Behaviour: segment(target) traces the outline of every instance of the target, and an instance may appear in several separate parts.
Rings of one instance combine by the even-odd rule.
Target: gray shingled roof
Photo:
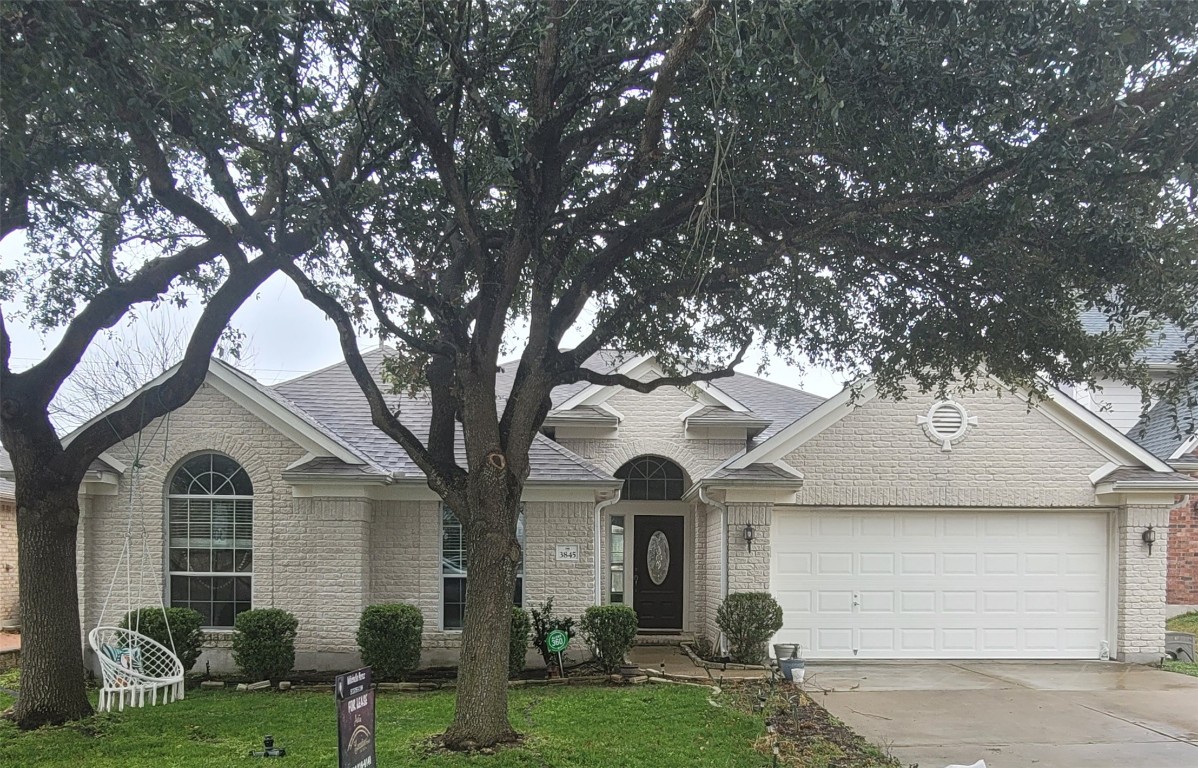
[[[740,426],[759,431],[770,426],[772,421],[763,418],[751,411],[743,412],[734,411],[723,406],[705,406],[686,418],[687,426]]]
[[[754,417],[769,423],[763,430],[753,437],[751,445],[758,445],[782,429],[808,413],[824,401],[822,397],[751,375],[738,372],[732,376],[709,382],[708,386],[716,388],[749,409]],[[588,358],[583,366],[602,373],[610,373],[633,355],[612,350],[603,350]],[[552,393],[552,400],[556,408],[589,386],[585,381],[555,388]],[[511,387],[518,361],[513,361],[502,366],[497,381],[497,387],[505,394]]]
[[[15,484],[8,480],[0,479],[0,499],[8,499],[10,500],[15,498]]]
[[[1150,335],[1150,344],[1137,353],[1137,358],[1146,363],[1172,363],[1177,353],[1186,349],[1198,339],[1188,339],[1184,330],[1173,324],[1169,323]],[[1094,307],[1082,312],[1080,319],[1082,326],[1088,333],[1097,334],[1110,330],[1111,326],[1107,315]]]
[[[783,481],[797,485],[801,483],[801,477],[772,464],[755,463],[746,467],[736,469],[725,467],[714,472],[703,479],[762,482],[767,483]]]
[[[270,389],[298,408],[323,429],[337,435],[357,453],[385,472],[399,472],[406,476],[420,477],[423,473],[395,441],[373,425],[366,399],[345,363],[341,362],[326,368],[274,386]],[[530,482],[558,482],[575,483],[608,482],[612,479],[586,460],[570,452],[543,436],[538,436],[530,450]],[[389,409],[399,412],[402,422],[419,437],[426,437],[431,417],[430,399],[422,392],[413,396],[406,394],[385,394]],[[377,349],[362,355],[377,378],[383,359],[383,350]],[[458,461],[465,462],[464,448],[460,433],[457,440]]]
[[[380,470],[418,477],[423,475],[410,458],[390,437],[372,425],[368,405],[347,366],[342,362],[269,388],[250,382],[337,439]],[[758,442],[809,412],[824,400],[812,394],[744,374],[739,373],[712,384],[751,410],[750,414],[727,412],[729,418],[742,421],[747,417],[768,426],[757,437]],[[611,481],[611,477],[588,461],[542,435],[537,437],[530,451],[531,468],[530,482],[584,482]],[[399,412],[404,424],[419,437],[426,436],[432,411],[426,394],[386,394],[388,407]],[[586,360],[586,367],[608,373],[630,358],[628,354],[606,349]],[[497,402],[501,404],[513,384],[517,363],[513,362],[501,366],[497,376]],[[351,473],[349,466],[309,462],[291,472]],[[590,385],[581,382],[555,388],[551,397],[555,404],[563,403]],[[369,367],[378,376],[384,352],[379,348],[363,355]],[[460,433],[457,446],[458,461],[465,461]],[[591,409],[576,416],[598,417]],[[714,414],[722,409],[711,408],[708,415]]]
[[[1176,484],[1180,486],[1189,486],[1198,492],[1198,480],[1177,472],[1158,472],[1142,467],[1122,467],[1113,471],[1099,480],[1099,483],[1118,483],[1126,486],[1143,485]]]
[[[1198,431],[1198,381],[1190,389],[1188,400],[1175,404],[1163,400],[1155,404],[1128,433],[1130,437],[1159,458],[1166,460],[1173,454],[1190,435]]]
[[[619,419],[611,412],[595,406],[582,405],[568,410],[551,412],[546,419],[545,424],[551,425],[587,423],[596,423],[616,425]]]

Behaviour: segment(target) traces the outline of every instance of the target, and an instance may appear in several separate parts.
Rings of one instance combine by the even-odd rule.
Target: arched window
[[[173,607],[188,607],[200,612],[205,627],[232,627],[237,614],[251,608],[253,561],[252,541],[253,525],[253,487],[248,474],[235,460],[219,454],[205,453],[187,460],[170,479],[168,490],[169,604]]]
[[[649,500],[653,501],[681,499],[684,488],[683,470],[676,464],[666,459],[652,456],[642,456],[627,462],[616,471],[615,477],[624,481],[621,500]]]

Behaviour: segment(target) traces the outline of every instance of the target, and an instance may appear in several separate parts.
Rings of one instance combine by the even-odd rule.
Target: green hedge
[[[783,622],[782,609],[769,592],[742,592],[728,595],[717,610],[716,622],[728,641],[730,655],[734,661],[747,664],[763,664],[767,658],[767,645],[771,637],[781,629]]]
[[[618,672],[635,641],[638,623],[637,613],[629,605],[614,605],[593,606],[586,608],[580,623],[580,630],[592,652],[606,673]]]
[[[376,678],[382,680],[396,680],[419,665],[421,654],[421,638],[423,627],[423,616],[420,610],[414,606],[406,604],[380,604],[369,606],[363,611],[357,633],[357,641],[364,666],[370,666]]]
[[[276,681],[285,677],[294,667],[296,638],[298,622],[294,615],[280,609],[256,609],[242,612],[235,618],[235,630],[232,647],[233,659],[243,675],[253,681],[268,680]]]
[[[510,677],[515,677],[524,671],[526,663],[526,656],[528,649],[531,624],[528,612],[518,607],[512,607],[509,647],[509,661],[508,668]]]
[[[121,628],[132,629],[170,649],[173,648],[182,665],[185,672],[190,671],[196,663],[202,651],[203,638],[202,625],[202,616],[196,611],[189,608],[173,607],[164,609],[160,607],[144,607],[127,613],[120,623]]]

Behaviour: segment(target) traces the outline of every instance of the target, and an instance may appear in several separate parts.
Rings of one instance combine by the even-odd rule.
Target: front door
[[[681,630],[683,626],[684,542],[684,516],[645,516],[639,515],[634,518],[634,539],[635,543],[633,604],[640,628],[658,630]]]

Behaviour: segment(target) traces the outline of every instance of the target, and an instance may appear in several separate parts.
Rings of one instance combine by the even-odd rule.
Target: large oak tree
[[[262,3],[149,2],[5,2],[0,3],[0,56],[4,63],[0,176],[2,239],[24,236],[24,247],[10,248],[0,278],[0,439],[11,458],[16,487],[23,680],[13,716],[22,728],[60,722],[92,712],[85,692],[76,581],[77,492],[95,458],[190,398],[203,381],[211,355],[236,309],[291,258],[321,249],[329,210],[306,179],[319,177],[326,187],[359,183],[383,157],[363,151],[375,114],[365,85],[323,68],[321,35],[304,33],[318,7]],[[51,423],[52,401],[99,335],[142,306],[200,301],[204,307],[186,338],[180,362],[154,383],[62,441]],[[15,371],[13,358],[33,350],[15,350],[4,321],[15,316],[36,327],[59,330],[58,341],[36,365]],[[299,134],[309,112],[319,114],[325,176],[295,170],[305,159]],[[354,210],[340,202],[336,216]]]
[[[1193,176],[1198,114],[1198,5],[1182,3],[762,2],[460,2],[350,3],[332,8],[328,23],[343,31],[334,58],[365,73],[391,107],[391,131],[411,141],[404,163],[385,167],[348,194],[363,214],[347,212],[332,228],[332,248],[344,261],[303,259],[285,270],[338,327],[347,362],[369,401],[374,423],[405,448],[464,525],[470,569],[456,715],[443,739],[449,747],[486,746],[513,738],[504,688],[508,605],[520,556],[515,526],[532,442],[548,411],[553,387],[580,381],[645,390],[725,375],[749,344],[873,376],[885,392],[973,380],[981,369],[1025,388],[1110,375],[1146,382],[1133,354],[1154,322],[1194,325],[1197,289]],[[657,353],[674,371],[646,382],[586,366],[590,355],[607,346]],[[386,386],[419,386],[430,394],[432,418],[427,434],[415,434],[385,403]],[[379,330],[397,345],[382,384],[373,379],[354,341],[363,326]],[[522,332],[512,391],[496,393],[496,369],[514,327]],[[1100,307],[1114,318],[1108,333],[1086,335],[1077,316],[1086,307]],[[578,324],[582,340],[564,350],[565,335]],[[1191,373],[1193,350],[1179,362]]]

